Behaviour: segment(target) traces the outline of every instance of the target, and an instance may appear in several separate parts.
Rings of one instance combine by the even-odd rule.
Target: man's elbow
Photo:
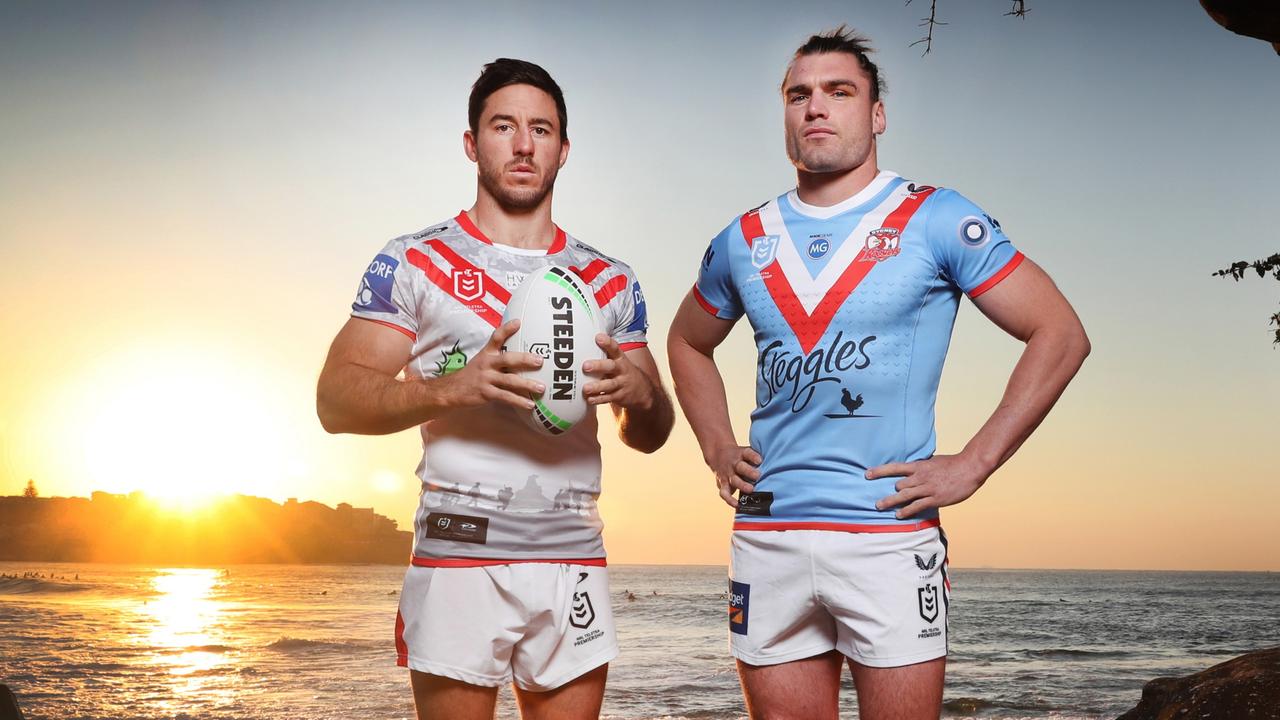
[[[344,417],[330,397],[325,392],[322,384],[317,392],[316,401],[316,413],[322,428],[329,434],[339,434],[352,431],[345,421]]]

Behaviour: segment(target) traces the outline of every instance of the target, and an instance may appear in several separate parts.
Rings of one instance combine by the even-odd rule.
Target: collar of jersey
[[[877,196],[893,181],[899,177],[896,173],[886,170],[881,170],[873,180],[864,188],[852,196],[840,202],[830,206],[820,206],[810,205],[800,200],[797,191],[793,189],[786,194],[787,201],[796,212],[802,215],[818,219],[827,219],[856,208],[866,203]]]
[[[455,217],[455,221],[463,231],[474,239],[498,249],[516,254],[533,256],[550,255],[557,253],[565,248],[567,240],[566,234],[558,225],[554,225],[555,233],[551,246],[546,249],[529,249],[494,243],[471,221],[464,209]]]

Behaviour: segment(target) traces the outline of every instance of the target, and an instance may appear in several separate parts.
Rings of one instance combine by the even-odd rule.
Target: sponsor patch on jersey
[[[968,216],[961,220],[959,227],[959,236],[962,242],[969,248],[979,248],[986,244],[990,238],[991,233],[984,221],[976,216]]]
[[[749,493],[740,493],[739,498],[738,513],[745,515],[760,516],[771,516],[771,505],[774,499],[772,491],[758,491]]]
[[[392,298],[394,283],[394,274],[398,266],[398,260],[384,254],[378,254],[370,264],[363,277],[353,305],[354,310],[369,312],[398,313]]]
[[[742,635],[747,635],[748,629],[750,584],[730,580],[728,612],[730,629],[731,632]]]
[[[625,332],[646,332],[648,327],[647,312],[645,298],[642,290],[637,282],[632,282],[632,292],[635,309],[633,319],[629,325],[625,328]]]
[[[812,240],[808,246],[807,251],[808,256],[812,259],[819,259],[827,254],[830,249],[830,242],[828,238],[824,237],[819,237]]]
[[[469,543],[483,544],[487,543],[487,532],[488,518],[442,513],[430,513],[427,518],[426,525],[426,538]]]

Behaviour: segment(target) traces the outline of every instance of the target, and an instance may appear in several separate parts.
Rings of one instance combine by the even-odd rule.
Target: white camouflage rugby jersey
[[[596,502],[600,492],[601,462],[595,410],[569,432],[552,438],[533,430],[513,407],[491,403],[476,408],[460,409],[421,425],[424,454],[417,470],[422,486],[416,519],[413,564],[429,566],[471,566],[526,561],[547,561],[605,565],[601,523]],[[591,286],[609,332],[624,351],[646,345],[647,318],[644,297],[630,267],[557,230],[548,250],[529,250],[491,243],[463,211],[451,220],[390,241],[367,268],[353,305],[352,316],[390,326],[413,339],[411,358],[404,370],[407,377],[434,378],[459,370],[482,348],[500,323],[507,300],[528,273],[549,263],[570,269]]]

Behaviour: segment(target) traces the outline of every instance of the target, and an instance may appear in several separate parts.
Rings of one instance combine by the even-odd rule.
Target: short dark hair
[[[469,126],[473,134],[478,133],[481,112],[488,97],[500,89],[515,84],[526,84],[542,90],[551,96],[555,103],[557,110],[561,139],[567,141],[567,110],[562,90],[546,70],[536,64],[518,59],[499,58],[485,65],[480,75],[473,85],[469,99],[468,116]]]
[[[870,40],[843,24],[833,30],[813,35],[797,49],[787,69],[787,75],[796,60],[803,56],[828,53],[845,53],[853,56],[858,60],[861,67],[869,76],[871,81],[871,98],[873,102],[878,101],[887,90],[885,82],[880,76],[878,66],[868,58],[868,54],[875,51],[870,45]]]

